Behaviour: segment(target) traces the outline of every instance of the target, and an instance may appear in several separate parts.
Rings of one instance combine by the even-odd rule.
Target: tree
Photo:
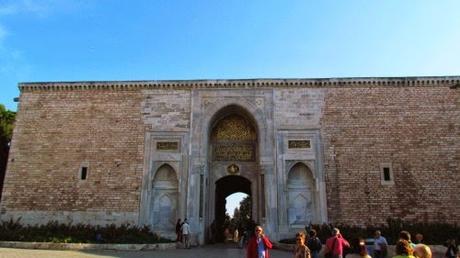
[[[3,183],[8,158],[8,154],[14,126],[15,117],[16,113],[12,111],[6,109],[4,105],[0,104],[0,200],[1,198]]]

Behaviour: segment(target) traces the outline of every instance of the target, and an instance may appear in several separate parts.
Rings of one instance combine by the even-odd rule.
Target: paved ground
[[[80,251],[65,251],[43,250],[18,249],[6,248],[0,248],[0,258],[82,258],[148,258],[154,257],[189,258],[208,258],[245,257],[245,250],[223,245],[209,245],[204,247],[197,247],[190,249],[181,249],[162,251]],[[270,258],[289,258],[293,256],[291,252],[289,252],[278,250],[270,250]]]

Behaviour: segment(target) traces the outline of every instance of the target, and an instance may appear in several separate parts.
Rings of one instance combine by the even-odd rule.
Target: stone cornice
[[[319,88],[342,87],[427,87],[439,86],[443,87],[458,88],[460,84],[460,76],[438,76],[434,77],[368,77],[346,78],[329,78],[307,79],[269,79],[215,80],[169,80],[135,81],[91,81],[69,82],[41,82],[19,83],[20,92],[39,91],[93,90],[97,89],[114,90],[157,89],[220,89],[224,88],[233,89],[256,88]]]

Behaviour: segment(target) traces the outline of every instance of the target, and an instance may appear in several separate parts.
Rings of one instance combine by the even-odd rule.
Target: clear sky
[[[124,0],[0,0],[0,102],[13,110],[17,108],[12,99],[18,95],[17,82],[54,81],[199,79],[356,77],[361,76],[419,76],[460,75],[460,0],[386,0],[382,1],[326,0],[311,1],[307,0],[272,1],[268,0],[195,0],[191,1],[165,0],[128,1]]]

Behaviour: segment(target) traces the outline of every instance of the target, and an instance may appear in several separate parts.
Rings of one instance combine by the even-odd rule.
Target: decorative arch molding
[[[151,180],[149,181],[153,181],[160,170],[161,168],[165,167],[169,167],[174,173],[175,177],[177,181],[180,181],[179,175],[178,175],[177,171],[179,171],[179,169],[178,165],[173,162],[157,161],[158,162],[153,162],[151,171]]]
[[[161,233],[163,235],[172,235],[175,231],[175,221],[178,216],[177,215],[179,199],[179,182],[176,170],[171,165],[166,162],[158,162],[162,165],[157,166],[157,169],[153,172],[151,184],[151,204],[150,206],[152,210],[150,220],[150,224],[152,228],[152,231]]]
[[[287,207],[288,205],[287,223],[290,228],[297,228],[317,220],[318,219],[317,210],[317,189],[313,175],[313,171],[303,162],[296,161],[289,166],[288,167],[285,186]]]
[[[208,101],[204,112],[208,114],[213,114],[210,116],[204,116],[203,119],[202,125],[204,125],[203,130],[204,135],[208,136],[204,140],[206,141],[204,145],[206,147],[209,142],[209,136],[212,130],[212,126],[226,111],[230,110],[232,111],[237,110],[241,112],[251,121],[257,131],[258,141],[259,157],[266,156],[266,145],[268,135],[267,131],[268,127],[267,122],[267,116],[264,112],[264,110],[257,106],[257,102],[252,98],[246,98],[243,97],[239,98],[216,98],[216,100],[211,102]],[[203,148],[202,151],[207,151],[207,148]]]
[[[302,165],[306,167],[310,171],[313,178],[316,179],[317,176],[316,175],[314,167],[314,161],[309,161],[304,160],[300,161],[287,161],[286,171],[288,171],[288,175],[291,172],[292,168],[298,165]]]

